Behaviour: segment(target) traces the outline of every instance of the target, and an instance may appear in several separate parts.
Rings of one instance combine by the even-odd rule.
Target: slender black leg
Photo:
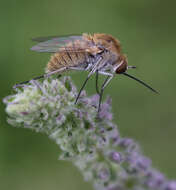
[[[98,112],[99,114],[100,110],[102,99],[104,89],[101,89],[100,95],[98,96],[100,96],[99,99]]]
[[[31,80],[37,80],[43,78],[48,77],[63,70],[66,68],[62,68],[60,69],[59,69],[55,71],[49,72],[51,73],[44,74],[40,76],[34,78],[30,80],[19,83],[14,86],[15,87],[21,86],[21,85],[29,83]],[[61,77],[61,75],[60,73],[57,77],[57,78]]]
[[[85,86],[88,80],[93,73],[91,72],[90,72],[82,86],[76,98],[75,103],[76,104],[79,98],[81,93]]]
[[[100,95],[99,99],[98,112],[99,114],[101,105],[102,100],[102,96],[103,96],[104,89],[111,79],[112,77],[111,76],[107,76],[107,77],[101,87],[101,91],[99,95]]]
[[[97,69],[96,74],[96,90],[97,94],[101,95],[100,94],[98,86],[98,76],[99,74]]]
[[[20,85],[26,84],[30,82],[30,80],[29,80],[27,81],[26,81],[16,84],[15,87],[22,86]],[[46,75],[43,75],[36,77],[31,80],[37,80],[41,78],[44,78],[45,76]]]
[[[80,96],[80,95],[86,84],[91,75],[96,72],[97,66],[101,63],[102,59],[99,59],[94,65],[90,72],[89,73],[87,77],[80,90],[77,96],[75,103],[76,104]]]

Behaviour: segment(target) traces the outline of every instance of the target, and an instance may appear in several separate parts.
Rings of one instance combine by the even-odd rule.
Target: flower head
[[[85,92],[83,92],[77,104],[74,103],[77,92],[76,88],[69,77],[65,77],[61,80],[55,79],[46,79],[42,82],[32,81],[27,85],[15,89],[15,94],[9,96],[3,99],[6,106],[6,111],[8,115],[8,123],[14,126],[27,128],[47,134],[51,139],[57,143],[61,150],[61,153],[59,159],[71,161],[75,166],[77,166],[87,181],[92,181],[96,189],[107,190],[164,190],[176,190],[176,181],[169,181],[159,172],[152,168],[151,164],[151,160],[142,155],[139,145],[134,140],[127,138],[122,138],[120,135],[116,125],[112,122],[111,99],[108,97],[101,107],[101,110],[97,118],[97,111],[99,96],[95,95],[87,97]]]

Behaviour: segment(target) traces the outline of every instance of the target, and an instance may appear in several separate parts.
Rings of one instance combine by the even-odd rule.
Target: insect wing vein
[[[83,51],[87,48],[86,47],[74,46],[74,49],[73,46],[73,42],[74,44],[77,40],[78,41],[85,44],[85,41],[82,36],[68,36],[70,37],[53,38],[49,40],[43,42],[43,41],[32,47],[31,50],[39,52],[52,52],[65,51],[65,47],[66,47],[66,51]],[[68,45],[69,43],[69,47],[67,47]]]

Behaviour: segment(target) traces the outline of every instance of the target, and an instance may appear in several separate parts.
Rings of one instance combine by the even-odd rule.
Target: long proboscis
[[[126,73],[121,73],[124,75],[138,82],[152,91],[158,94],[158,92],[150,86],[139,79],[133,76]]]

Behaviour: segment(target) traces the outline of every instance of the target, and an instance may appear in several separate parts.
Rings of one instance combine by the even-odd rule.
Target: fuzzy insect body
[[[119,64],[122,64],[123,59],[125,63],[122,70],[122,68],[116,72],[120,72],[123,70],[126,70],[127,66],[127,62],[125,56],[121,54],[120,47],[120,43],[111,36],[106,34],[97,34],[91,35],[83,34],[83,36],[81,37],[74,37],[74,41],[70,36],[70,42],[69,40],[65,42],[62,47],[58,48],[58,52],[54,53],[55,54],[51,56],[50,62],[49,60],[46,70],[47,73],[52,72],[58,70],[58,74],[59,72],[59,68],[61,72],[65,71],[67,69],[75,67],[76,70],[76,68],[80,68],[80,70],[91,70],[99,59],[101,56],[101,63],[98,64],[96,70],[103,71],[107,71],[111,73],[114,73]],[[44,51],[45,52],[49,45],[47,46],[46,46],[44,41],[44,44],[42,43],[39,45],[33,47],[32,50],[43,52]]]
[[[57,73],[59,74],[69,70],[89,71],[88,75],[79,92],[76,99],[75,103],[77,103],[79,97],[89,78],[96,72],[96,90],[100,97],[98,111],[99,113],[103,93],[104,89],[111,80],[116,74],[122,74],[137,81],[148,88],[154,92],[157,92],[148,85],[142,81],[126,73],[128,68],[136,68],[132,66],[128,66],[127,58],[121,51],[121,46],[119,41],[112,36],[108,34],[96,33],[91,35],[85,34],[76,36],[56,37],[45,37],[32,39],[35,41],[40,42],[31,48],[31,50],[39,52],[44,52],[53,53],[47,65],[46,70],[46,74],[33,79],[37,79],[50,76],[51,75]],[[106,78],[99,91],[98,86],[98,74],[106,75]],[[24,81],[26,82],[20,83],[20,85],[28,82],[30,81]]]
[[[52,55],[50,60],[47,65],[46,72],[48,72],[48,73],[56,70],[60,70],[61,68],[78,67],[76,66],[85,68],[88,64],[88,59],[86,53],[81,53],[83,52],[78,53],[72,52],[60,52],[58,53],[54,53],[56,54]]]

